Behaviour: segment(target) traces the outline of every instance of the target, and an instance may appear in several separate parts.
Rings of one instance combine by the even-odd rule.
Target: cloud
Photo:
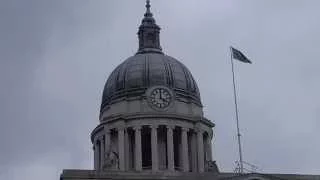
[[[179,59],[190,69],[198,83],[207,117],[216,123],[214,145],[214,156],[223,171],[232,171],[237,157],[237,151],[229,53],[228,47],[232,45],[245,52],[253,61],[252,65],[236,63],[236,77],[239,96],[240,118],[245,160],[258,166],[265,172],[288,173],[308,173],[319,174],[317,157],[320,147],[318,142],[319,116],[320,105],[318,100],[320,87],[318,82],[319,72],[319,44],[318,1],[299,2],[285,1],[248,1],[240,3],[234,0],[220,1],[205,0],[201,1],[188,0],[184,1],[152,1],[152,9],[158,24],[162,27],[161,36],[162,47],[166,53]],[[0,141],[1,145],[0,164],[0,178],[15,179],[57,179],[63,168],[92,169],[92,147],[89,137],[90,132],[98,123],[99,108],[103,86],[110,72],[125,59],[137,51],[137,40],[136,33],[144,11],[143,1],[82,1],[78,0],[36,1],[5,0],[0,2],[0,21],[1,25],[0,38],[0,80],[1,84],[0,93]]]

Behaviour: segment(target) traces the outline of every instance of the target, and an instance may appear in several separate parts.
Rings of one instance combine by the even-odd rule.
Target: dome
[[[154,53],[139,53],[127,59],[114,70],[109,77],[104,87],[101,110],[106,106],[125,98],[137,97],[141,97],[149,87],[159,85],[168,87],[174,90],[177,99],[182,98],[201,106],[201,103],[199,90],[195,81],[187,67],[174,58],[160,53]]]
[[[147,9],[138,31],[139,45],[137,53],[123,62],[112,72],[107,81],[104,88],[101,107],[101,111],[107,106],[124,99],[137,97],[140,98],[144,95],[146,90],[150,87],[157,85],[165,86],[172,89],[175,93],[176,99],[187,102],[187,103],[191,102],[201,106],[200,95],[197,85],[189,70],[179,61],[163,53],[160,43],[160,28],[156,23],[150,10],[150,3],[148,0],[146,7]]]

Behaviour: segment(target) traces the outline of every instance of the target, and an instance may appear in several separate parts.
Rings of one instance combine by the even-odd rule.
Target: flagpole
[[[243,173],[243,163],[242,154],[241,141],[241,137],[239,125],[239,116],[238,109],[237,96],[235,78],[234,65],[233,60],[233,56],[232,47],[230,47],[231,59],[232,72],[233,82],[233,88],[235,109],[236,120],[237,128],[237,133],[238,145],[239,151],[240,167],[240,173]]]

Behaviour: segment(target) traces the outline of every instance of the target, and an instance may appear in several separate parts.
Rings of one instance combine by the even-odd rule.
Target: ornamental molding
[[[156,119],[161,119],[166,118],[164,119],[180,120],[184,120],[190,122],[199,122],[204,124],[210,127],[215,127],[215,124],[206,118],[205,117],[197,116],[190,116],[172,113],[168,113],[162,114],[164,113],[145,112],[147,113],[135,113],[123,115],[123,114],[116,115],[103,118],[101,122],[102,124],[109,123],[110,123],[121,120],[128,121],[138,119],[151,119],[149,118]]]

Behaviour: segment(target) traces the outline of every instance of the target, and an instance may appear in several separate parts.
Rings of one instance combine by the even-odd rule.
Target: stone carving
[[[206,164],[206,171],[209,172],[217,172],[218,174],[219,170],[217,164],[216,166],[216,161],[207,160],[205,164]]]
[[[108,170],[118,170],[119,168],[119,157],[117,153],[117,152],[110,150],[105,153],[103,169]],[[111,149],[110,147],[109,149]]]

